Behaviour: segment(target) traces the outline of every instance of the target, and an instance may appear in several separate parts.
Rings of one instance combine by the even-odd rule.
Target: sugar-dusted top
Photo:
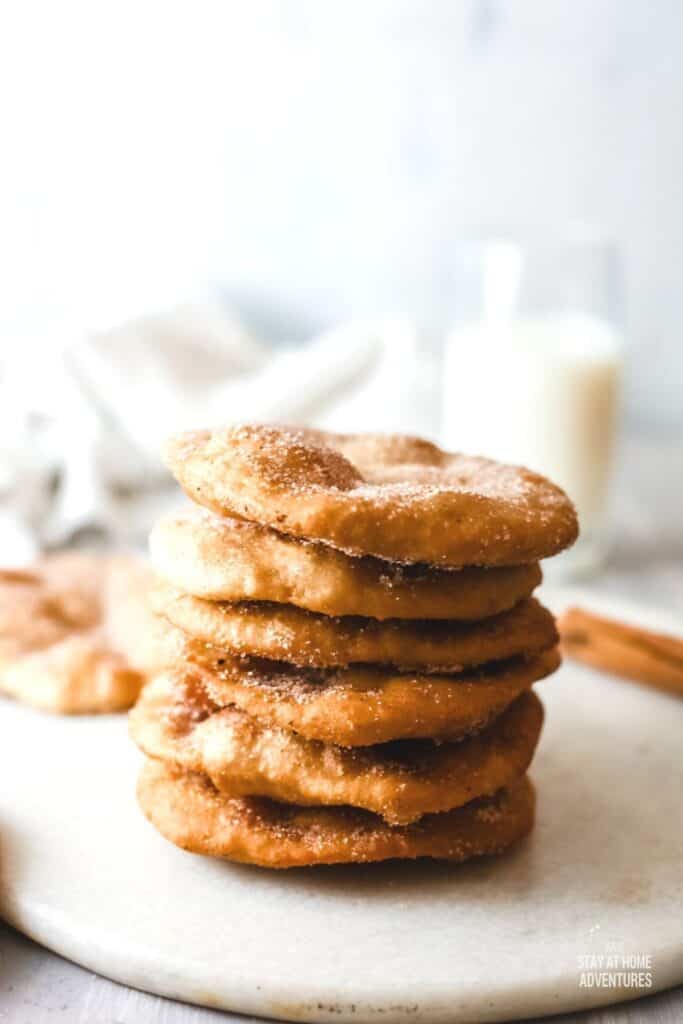
[[[445,566],[522,564],[555,554],[575,541],[579,528],[572,503],[560,488],[528,469],[501,464],[488,459],[447,452],[427,441],[410,435],[342,434],[259,425],[245,425],[210,431],[191,431],[172,438],[166,446],[166,461],[190,498],[222,515],[230,515],[267,525],[287,534],[325,543],[354,555],[369,554],[397,562],[421,562]]]

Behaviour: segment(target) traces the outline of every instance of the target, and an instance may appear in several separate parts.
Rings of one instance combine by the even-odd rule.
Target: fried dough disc
[[[235,654],[256,656],[303,666],[324,667],[344,666],[356,663],[388,664],[407,669],[456,672],[466,667],[525,654],[536,654],[553,646],[558,641],[553,616],[532,597],[497,616],[477,622],[455,622],[439,620],[378,620],[353,617],[336,618],[305,611],[294,606],[247,602],[239,604],[211,602],[185,594],[161,582],[154,590],[152,599],[155,609],[188,635]]]
[[[343,746],[365,746],[400,739],[422,739],[454,740],[484,727],[533,683],[553,673],[561,662],[557,648],[531,659],[516,659],[454,676],[398,673],[374,665],[327,670],[305,669],[265,660],[222,657],[206,648],[195,659],[206,672],[201,674],[209,697],[219,707],[235,705],[265,724],[292,730],[307,738]]]
[[[425,814],[450,810],[478,797],[489,795],[524,773],[530,763],[541,729],[544,709],[533,692],[524,693],[484,731],[454,743],[435,743],[429,740],[408,740],[368,747],[344,748],[303,738],[292,731],[267,726],[235,707],[215,709],[199,677],[168,673],[154,678],[145,688],[130,717],[131,736],[148,756],[175,763],[186,769],[206,773],[218,790],[233,795],[263,796],[299,805],[350,805],[378,813],[393,825],[413,822]]]
[[[429,442],[415,437],[383,435],[343,435],[260,425],[248,425],[220,430],[187,432],[171,439],[166,448],[166,462],[190,498],[222,515],[234,515],[303,538],[321,541],[354,555],[372,555],[392,561],[455,566],[471,565],[494,566],[529,563],[557,553],[575,540],[578,530],[575,510],[563,491],[542,477],[523,468],[503,465],[486,459],[447,453]]]
[[[189,676],[199,673],[211,702],[222,708],[232,703],[265,723],[292,730],[308,738],[344,746],[365,746],[397,739],[424,738],[453,740],[479,729],[496,717],[524,690],[556,670],[561,660],[556,647],[538,656],[485,665],[454,676],[400,672],[378,665],[362,665],[339,669],[311,669],[255,658],[237,657],[188,637],[169,623],[162,656],[163,666],[180,676],[185,670]]]
[[[61,714],[105,713],[125,710],[135,702],[144,681],[143,677],[129,665],[123,656],[109,648],[106,637],[90,634],[69,637],[44,650],[24,655],[18,660],[0,669],[0,691],[21,701],[43,710]]]
[[[266,601],[292,605],[328,615],[418,619],[481,619],[499,613],[527,597],[542,580],[538,563],[493,569],[442,570],[423,565],[406,566],[370,557],[352,557],[323,544],[308,543],[248,521],[219,517],[198,509],[164,518],[152,530],[150,541],[151,560],[158,574],[175,587],[197,597],[217,601]]]
[[[413,859],[426,856],[455,862],[500,852],[530,832],[534,821],[535,797],[531,781],[525,776],[489,798],[479,799],[450,812],[426,816],[412,825],[392,828],[376,815],[349,807],[302,808],[253,797],[229,797],[219,794],[207,778],[149,759],[142,770],[136,791],[143,813],[165,838],[187,851],[272,868],[287,868],[339,863],[380,861],[393,858]]]
[[[162,653],[166,645],[166,638],[169,628],[167,620],[154,612],[149,598],[156,578],[150,567],[146,562],[129,558],[115,558],[112,562],[107,578],[105,592],[107,630],[114,648],[122,652],[133,667],[146,676],[159,671],[164,665]]]
[[[109,630],[109,616],[112,606],[107,594],[109,576],[114,571],[120,575],[134,574],[138,569],[132,560],[76,553],[47,556],[28,570],[9,570],[0,572],[0,690],[22,701],[56,713],[110,712],[127,708],[135,701],[144,679],[120,645],[113,640]]]

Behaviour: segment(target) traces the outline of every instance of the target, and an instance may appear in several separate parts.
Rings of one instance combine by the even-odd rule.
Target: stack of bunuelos
[[[169,623],[164,661],[169,668],[149,682],[131,716],[131,734],[147,756],[137,792],[144,813],[167,838],[187,850],[273,867],[428,856],[456,860],[500,851],[531,830],[535,797],[526,773],[539,737],[544,711],[530,686],[558,668],[557,636],[552,616],[530,595],[541,579],[538,561],[571,544],[578,533],[574,508],[560,489],[527,470],[445,452],[416,437],[343,435],[261,426],[187,433],[169,442],[167,463],[198,508],[160,521],[151,535],[152,560],[159,578],[155,608]]]

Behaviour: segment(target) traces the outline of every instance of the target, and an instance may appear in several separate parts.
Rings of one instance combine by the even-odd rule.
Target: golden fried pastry
[[[263,723],[235,707],[218,709],[213,705],[199,675],[165,673],[150,680],[130,716],[131,736],[146,754],[207,775],[219,791],[232,795],[262,796],[299,805],[349,805],[373,811],[393,824],[407,824],[428,813],[450,810],[480,796],[487,796],[522,775],[531,761],[544,717],[541,703],[532,691],[523,694],[482,732],[453,743],[435,743],[430,740],[407,740],[367,747],[344,748],[307,739],[291,731]]]
[[[466,667],[517,656],[537,654],[558,642],[553,616],[533,598],[525,600],[512,609],[489,619],[476,622],[454,622],[439,620],[377,620],[353,617],[337,618],[310,612],[292,606],[261,603],[236,604],[211,602],[185,594],[161,582],[153,590],[152,600],[155,610],[188,635],[234,654],[252,655],[302,666],[330,667],[361,663],[387,664],[430,672],[457,672]]]
[[[553,673],[561,662],[557,648],[530,659],[521,658],[480,668],[456,676],[403,674],[377,666],[355,666],[344,669],[303,669],[283,663],[221,655],[208,646],[194,654],[195,665],[185,665],[190,676],[199,670],[211,702],[220,707],[234,705],[268,725],[295,731],[304,737],[342,746],[367,746],[397,739],[421,739],[456,740],[487,725],[533,683]],[[183,673],[183,665],[177,662],[176,674]]]
[[[379,861],[394,858],[430,857],[458,862],[477,856],[499,853],[527,834],[533,826],[535,803],[534,789],[526,776],[490,797],[477,800],[450,812],[426,816],[410,826],[390,826],[375,814],[348,807],[302,808],[253,797],[229,797],[219,794],[207,778],[149,759],[142,769],[137,790],[138,801],[145,815],[166,839],[188,851],[271,868],[286,868],[338,863]]]
[[[486,459],[447,453],[427,441],[407,436],[347,435],[255,425],[188,432],[171,439],[166,450],[166,461],[190,498],[220,514],[241,517],[304,539],[322,541],[353,555],[371,555],[393,561],[452,566],[494,566],[527,564],[557,553],[575,540],[578,530],[575,510],[563,491],[539,475],[522,468],[502,465]]]
[[[107,615],[107,631],[114,648],[124,654],[131,665],[144,675],[150,675],[160,670],[164,664],[162,655],[169,626],[167,620],[154,612],[151,606],[150,597],[155,580],[153,572],[147,563],[128,557],[115,557],[110,559],[110,566],[106,578],[104,597]]]
[[[65,553],[45,558],[29,569],[0,570],[0,662],[5,662],[28,651],[42,649],[62,639],[75,630],[91,628],[99,623],[101,602],[102,564],[99,560],[74,553]]]
[[[112,640],[109,629],[110,604],[107,597],[108,578],[114,564],[118,573],[135,572],[133,561],[79,553],[66,553],[45,557],[29,570],[0,571],[0,691],[40,708],[59,713],[111,712],[129,707],[134,701],[144,680],[123,649]]]
[[[264,601],[288,604],[332,616],[361,616],[379,619],[387,618],[472,620],[488,617],[508,609],[530,594],[542,580],[538,563],[494,569],[465,568],[460,570],[442,570],[424,565],[402,565],[371,557],[351,557],[324,544],[305,542],[251,522],[232,518],[218,518],[205,510],[195,509],[159,520],[150,536],[150,553],[155,570],[162,578],[182,591],[207,600],[236,602]]]
[[[86,634],[70,636],[42,650],[26,654],[0,668],[0,691],[42,710],[64,714],[104,713],[125,710],[135,702],[144,680],[141,674],[131,667],[123,655],[110,649],[106,636],[94,629]]]

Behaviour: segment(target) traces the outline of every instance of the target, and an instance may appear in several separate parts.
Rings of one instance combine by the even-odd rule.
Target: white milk
[[[574,313],[517,318],[509,323],[479,322],[452,332],[446,343],[444,374],[444,444],[448,449],[484,454],[503,461],[523,464],[538,471],[560,484],[575,502],[584,534],[601,527],[614,434],[621,359],[620,343],[608,324],[594,317]]]

